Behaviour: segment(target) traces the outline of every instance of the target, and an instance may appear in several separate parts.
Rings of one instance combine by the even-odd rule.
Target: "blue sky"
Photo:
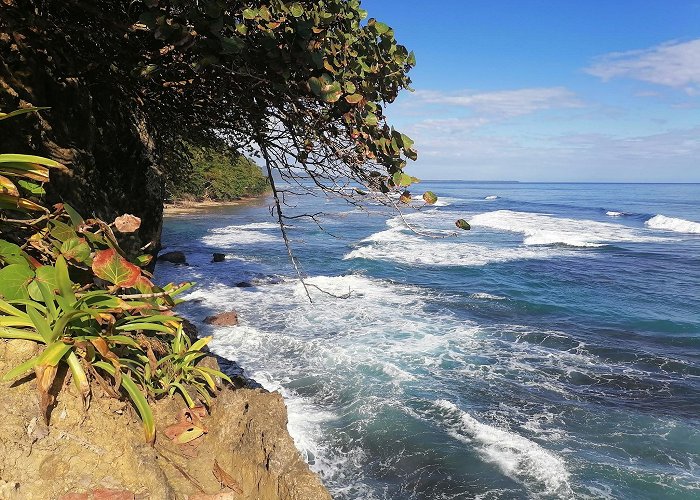
[[[405,92],[387,111],[392,123],[415,139],[421,157],[409,170],[423,179],[458,179],[559,181],[700,182],[700,0],[440,0],[362,0],[362,6],[373,16],[393,27],[398,40],[416,53],[417,66],[411,73],[415,93]]]

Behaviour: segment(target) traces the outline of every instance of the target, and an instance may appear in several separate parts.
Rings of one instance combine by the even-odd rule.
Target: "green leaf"
[[[142,420],[144,428],[146,440],[150,444],[155,440],[155,423],[152,411],[144,395],[128,374],[122,374],[121,379],[122,385],[127,392],[138,411]],[[98,361],[93,364],[113,376],[116,374],[115,368],[110,364],[103,361]]]
[[[76,299],[73,289],[73,284],[70,278],[66,262],[63,256],[59,256],[56,260],[55,266],[56,272],[56,281],[62,298],[70,303],[75,303]]]
[[[455,222],[455,225],[459,228],[463,230],[470,230],[471,228],[470,224],[465,220],[464,219],[460,219]]]
[[[91,249],[90,247],[83,238],[74,237],[67,240],[61,245],[60,252],[67,259],[80,263],[85,261],[90,257]]]
[[[371,113],[368,113],[364,120],[365,124],[369,125],[370,126],[376,126],[378,123],[378,118],[376,114],[369,112]]]
[[[55,339],[50,325],[46,318],[36,309],[32,307],[27,307],[27,313],[31,320],[36,330],[41,336],[47,344],[54,341]]]
[[[93,260],[92,269],[96,276],[115,285],[123,287],[129,287],[133,286],[141,275],[141,269],[137,266],[129,262],[118,254],[114,248],[97,251]]]
[[[290,9],[290,13],[295,17],[297,18],[302,16],[304,12],[304,9],[300,3],[296,2],[294,3],[293,3]]]
[[[137,322],[139,323],[131,323],[115,327],[115,330],[122,331],[155,331],[165,333],[172,333],[173,329],[165,326],[161,324],[153,323]]]
[[[188,352],[195,352],[199,351],[204,347],[211,341],[213,337],[212,336],[208,336],[198,339],[188,350]]]
[[[28,113],[39,111],[39,110],[50,109],[49,107],[31,107],[27,108],[23,108],[15,110],[9,113],[0,113],[0,120],[8,119],[9,118],[23,114]]]
[[[17,182],[23,189],[31,194],[39,196],[46,194],[46,192],[40,184],[22,179],[19,179]]]
[[[9,327],[0,326],[0,338],[11,339],[18,339],[29,340],[41,343],[45,342],[44,341],[43,337],[39,334],[33,331],[29,330],[20,329]]]
[[[345,98],[346,102],[350,103],[351,104],[356,104],[362,101],[364,97],[360,94],[350,94],[352,95],[347,95]]]
[[[257,15],[257,11],[255,9],[247,8],[243,11],[243,15],[244,19],[246,19],[250,20],[255,19]]]
[[[74,227],[76,228],[84,223],[83,219],[80,215],[73,207],[68,204],[64,204],[63,207],[66,212],[69,216]]]
[[[0,163],[7,163],[34,164],[57,168],[65,168],[62,164],[50,159],[38,156],[19,154],[0,154]]]
[[[437,202],[438,198],[432,191],[426,191],[422,196],[426,204],[431,205],[435,204]]]
[[[400,171],[393,174],[392,179],[395,185],[401,187],[406,187],[410,185],[418,179],[411,176]]]
[[[78,238],[77,234],[73,228],[67,224],[56,220],[52,220],[54,221],[50,221],[50,228],[49,232],[52,237],[60,241],[60,242],[64,242],[70,239]]]
[[[6,300],[25,299],[29,298],[28,287],[35,275],[34,271],[30,268],[28,264],[12,264],[0,269],[0,293]]]

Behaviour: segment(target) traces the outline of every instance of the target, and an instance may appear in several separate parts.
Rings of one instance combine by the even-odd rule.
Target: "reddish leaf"
[[[141,275],[141,269],[137,266],[129,262],[118,254],[113,248],[96,252],[92,265],[92,269],[96,276],[115,285],[123,287],[132,287]]]

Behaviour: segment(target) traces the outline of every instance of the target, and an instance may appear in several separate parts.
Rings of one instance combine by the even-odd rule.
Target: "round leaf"
[[[137,266],[129,262],[118,254],[115,249],[99,250],[95,255],[92,266],[92,269],[96,276],[115,285],[123,287],[131,287],[136,283],[141,273],[141,269]]]
[[[455,222],[455,225],[459,228],[463,230],[470,230],[471,228],[470,224],[465,220],[464,219],[460,219]]]
[[[438,198],[432,191],[426,191],[423,195],[422,197],[426,204],[431,205],[432,205],[437,202]]]

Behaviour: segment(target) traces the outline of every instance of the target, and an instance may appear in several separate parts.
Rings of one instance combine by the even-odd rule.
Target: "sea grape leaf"
[[[115,285],[123,287],[129,287],[133,286],[141,275],[141,269],[137,266],[129,262],[118,254],[114,248],[97,251],[93,260],[92,269],[96,276]]]
[[[356,94],[352,94],[345,97],[346,102],[350,103],[351,104],[356,104],[360,102],[361,102],[364,97],[360,94],[354,93]]]
[[[460,219],[455,222],[455,225],[459,228],[463,230],[470,230],[471,228],[470,224],[465,220],[464,219]]]
[[[68,225],[62,222],[55,220],[51,221],[51,227],[50,232],[51,236],[62,242],[66,241],[73,238],[77,238],[77,233]]]
[[[403,192],[402,192],[399,198],[399,200],[400,202],[408,204],[411,200],[411,195],[409,191],[405,191]]]
[[[36,275],[26,262],[25,264],[12,264],[0,269],[0,294],[7,300],[25,299],[29,298],[28,286]]]
[[[431,205],[432,205],[437,202],[438,198],[432,191],[426,191],[422,196],[426,204]]]
[[[64,242],[61,246],[60,251],[65,258],[77,262],[84,262],[90,257],[91,249],[89,245],[86,242],[84,238],[72,237]]]
[[[125,214],[115,218],[114,225],[117,230],[122,233],[132,233],[139,229],[141,222],[140,218],[130,214]]]

